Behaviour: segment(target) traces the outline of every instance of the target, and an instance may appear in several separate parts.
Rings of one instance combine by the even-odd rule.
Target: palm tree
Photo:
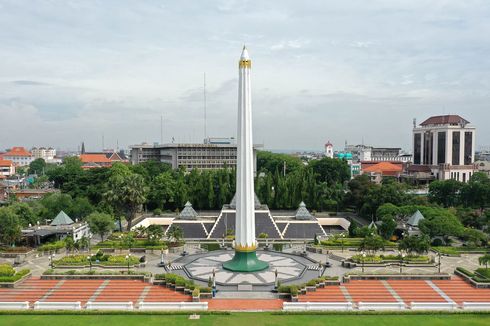
[[[488,268],[488,264],[490,261],[490,254],[486,254],[480,257],[479,258],[479,264],[481,265],[485,265],[487,270]]]
[[[148,188],[146,187],[144,177],[138,174],[132,173],[131,174],[119,175],[113,177],[110,181],[110,190],[105,193],[105,197],[108,202],[112,204],[116,211],[117,211],[124,215],[127,221],[127,231],[130,231],[132,226],[132,222],[136,215],[141,209],[142,205],[147,201]]]
[[[168,235],[169,239],[174,239],[175,242],[178,242],[183,238],[184,234],[182,229],[180,226],[176,226],[172,225],[168,230],[167,233],[167,237]]]

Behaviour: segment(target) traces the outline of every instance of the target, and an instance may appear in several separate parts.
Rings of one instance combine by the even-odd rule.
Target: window
[[[445,159],[446,157],[446,132],[438,132],[437,149],[437,163],[440,164],[446,163]]]
[[[452,148],[452,165],[459,165],[460,163],[460,133],[459,131],[455,131],[454,133],[453,131]]]
[[[420,133],[416,133],[415,135],[414,133],[414,164],[421,164],[421,135]]]
[[[470,165],[472,162],[472,132],[465,132],[464,147],[464,164],[466,165]]]

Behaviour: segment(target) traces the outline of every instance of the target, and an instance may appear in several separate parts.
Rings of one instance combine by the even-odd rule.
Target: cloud
[[[255,139],[270,148],[305,148],[321,150],[327,138],[337,147],[345,141],[369,143],[378,146],[400,146],[410,150],[412,117],[422,120],[431,114],[458,113],[478,127],[477,144],[490,144],[490,130],[482,124],[490,119],[488,107],[490,95],[490,41],[487,36],[490,29],[490,3],[483,1],[434,3],[422,0],[397,2],[387,0],[361,1],[308,1],[304,3],[291,0],[257,1],[208,1],[165,2],[149,0],[133,2],[87,0],[58,2],[40,0],[35,6],[19,1],[2,1],[0,15],[0,114],[2,121],[0,132],[0,148],[18,145],[41,145],[75,149],[82,139],[94,149],[101,146],[102,133],[107,144],[126,146],[133,143],[158,141],[160,137],[160,115],[164,115],[164,138],[185,141],[201,141],[203,136],[203,72],[207,77],[207,123],[209,136],[236,135],[237,84],[237,62],[242,44],[247,43],[253,60],[252,93]]]

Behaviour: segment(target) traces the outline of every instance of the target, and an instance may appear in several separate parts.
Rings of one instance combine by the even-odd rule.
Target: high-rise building
[[[441,116],[433,116],[424,121],[418,127],[414,121],[413,136],[413,160],[414,168],[419,168],[424,167],[432,175],[434,179],[442,180],[453,179],[464,182],[468,181],[471,176],[475,171],[474,161],[475,151],[475,138],[476,128],[470,125],[468,121],[458,115],[443,115]]]

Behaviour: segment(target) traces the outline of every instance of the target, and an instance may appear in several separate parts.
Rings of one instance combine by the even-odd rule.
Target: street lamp
[[[130,252],[127,256],[126,254],[127,264],[128,273],[129,275],[130,265],[130,259],[131,255]]]
[[[364,266],[365,262],[366,254],[365,252],[362,252],[362,273],[364,273]]]
[[[49,257],[50,265],[51,269],[54,269],[54,260],[53,262],[55,255],[55,253],[51,252]]]
[[[344,252],[344,239],[345,235],[346,234],[342,233],[340,235],[341,240],[341,244],[342,252]]]
[[[91,233],[89,233],[88,238],[88,245],[89,255],[91,251],[91,240],[93,236],[93,234]]]
[[[321,261],[319,263],[319,277],[322,277],[323,271],[323,267]]]
[[[400,251],[399,253],[400,257],[400,274],[402,274],[402,264],[404,260],[405,254]]]
[[[87,259],[89,262],[89,269],[91,272],[92,268],[92,257],[95,255],[91,254],[88,256],[87,255]]]
[[[439,250],[438,255],[439,260],[438,267],[438,271],[440,275],[441,272],[441,253]]]

